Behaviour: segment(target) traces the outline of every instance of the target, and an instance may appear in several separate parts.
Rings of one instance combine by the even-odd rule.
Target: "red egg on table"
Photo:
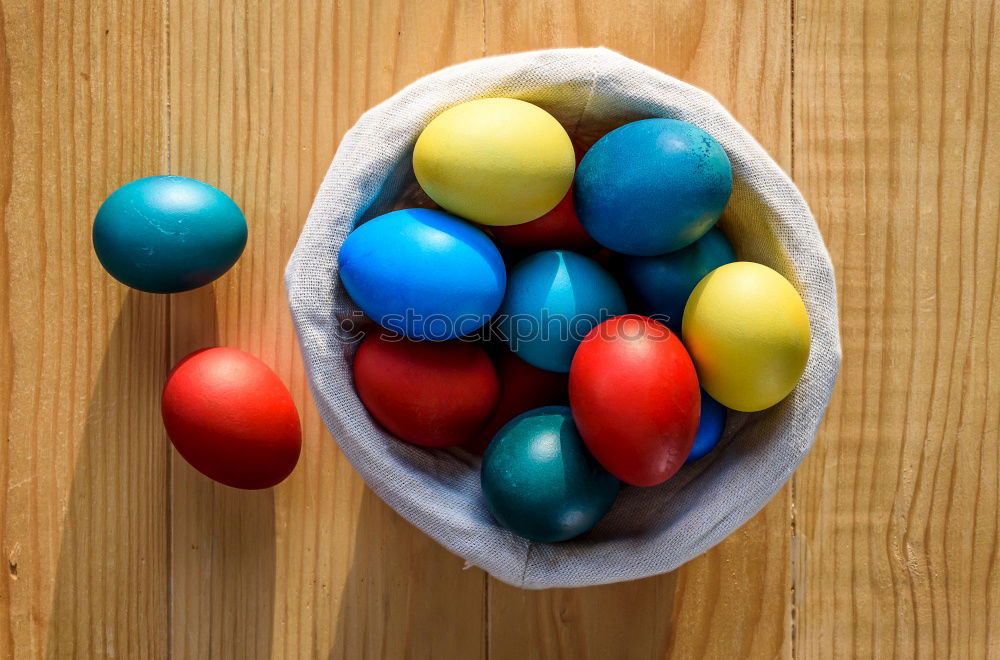
[[[647,317],[629,314],[610,319],[593,328],[577,349],[570,369],[569,396],[575,422],[588,449],[607,470],[624,482],[638,486],[653,486],[667,480],[683,465],[691,450],[699,424],[700,392],[694,365],[682,343],[667,327]]]
[[[491,418],[475,438],[466,444],[466,448],[476,453],[482,453],[494,436],[504,425],[515,417],[530,410],[547,406],[567,403],[568,374],[541,369],[522,360],[508,350],[503,349],[496,358],[495,362],[500,384],[499,402]]]
[[[167,433],[178,452],[201,473],[225,485],[245,489],[259,489],[273,486],[286,478],[295,467],[301,451],[301,433],[299,417],[290,393],[276,374],[265,364],[254,356],[234,348],[216,347],[197,351],[182,359],[169,374],[162,394],[161,411]]]
[[[487,353],[480,345],[458,340],[440,342],[413,340],[383,332],[370,335],[363,341],[355,356],[353,370],[356,390],[360,399],[374,419],[393,435],[411,443],[427,447],[445,447],[466,443],[474,437],[490,419],[497,405],[500,387],[496,371]]]

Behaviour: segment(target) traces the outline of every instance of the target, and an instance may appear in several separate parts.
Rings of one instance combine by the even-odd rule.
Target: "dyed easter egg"
[[[701,397],[700,419],[694,443],[685,463],[691,463],[705,456],[716,447],[725,429],[727,409],[702,390]]]
[[[582,159],[576,176],[575,197],[577,213],[585,229],[597,242],[619,253],[643,256],[663,254],[688,246],[706,233],[719,218],[729,198],[732,187],[731,165],[725,152],[715,139],[693,124],[673,119],[646,119],[621,126],[598,140]]]
[[[483,457],[481,468],[481,484],[487,507],[499,524],[515,533],[532,541],[555,542],[571,539],[591,529],[610,509],[620,489],[619,481],[598,464],[585,447],[575,427],[569,407],[551,406],[524,413],[504,426],[489,445]]]
[[[356,228],[345,240],[339,252],[339,272],[345,288],[357,305],[371,318],[385,328],[415,339],[445,340],[468,334],[483,326],[497,310],[504,296],[506,272],[501,256],[491,240],[482,231],[448,213],[426,209],[405,209],[391,212],[375,218]]]
[[[466,102],[446,110],[430,122],[417,139],[413,154],[413,169],[417,180],[427,195],[443,208],[464,218],[487,225],[513,225],[536,219],[554,208],[570,187],[574,175],[575,161],[573,146],[565,130],[553,116],[533,104],[511,98],[491,98]]]
[[[684,306],[691,292],[702,278],[717,267],[737,260],[734,251],[723,233],[714,227],[699,239],[687,247],[677,251],[658,256],[627,256],[622,259],[620,269],[623,285],[637,305],[636,309],[646,315],[653,316],[676,332],[680,331]]]
[[[274,372],[259,359],[234,348],[216,347],[197,351],[182,359],[169,374],[162,393],[161,410],[166,431],[173,445],[186,461],[203,474],[225,485],[245,489],[259,489],[273,486],[286,478],[296,465],[301,450],[301,436],[299,416],[289,391]]]
[[[590,451],[607,470],[624,482],[638,486],[652,486],[661,483],[676,473],[690,453],[699,424],[700,396],[697,376],[690,357],[676,335],[665,326],[646,317],[630,314],[610,319],[592,330],[580,345],[573,360],[569,382],[570,403],[579,432]]]
[[[686,303],[682,325],[682,336],[697,368],[701,384],[707,393],[727,408],[747,412],[765,409],[784,399],[793,389],[804,371],[808,357],[811,337],[808,317],[803,301],[792,285],[776,271],[760,264],[749,262],[734,262],[711,271],[696,287]]]
[[[495,359],[495,363],[500,384],[499,402],[490,420],[477,435],[475,439],[466,444],[466,448],[476,453],[482,453],[485,448],[501,427],[515,417],[530,410],[546,406],[566,403],[568,398],[567,390],[568,380],[567,374],[544,370],[527,363],[509,351],[503,349]]]
[[[204,286],[224,274],[241,256],[247,240],[247,225],[243,213],[229,196],[209,184],[181,176],[153,176],[132,181],[113,192],[99,208],[93,224],[92,239],[95,252],[102,265],[115,279],[132,288],[153,293],[173,293]]]
[[[502,245],[509,248],[532,250],[559,249],[584,250],[597,248],[597,244],[582,227],[576,214],[573,199],[572,187],[565,197],[550,211],[537,219],[517,225],[491,227],[490,233]]]
[[[467,443],[489,420],[498,402],[499,385],[495,369],[489,357],[480,345],[458,340],[443,342],[416,341],[382,332],[371,334],[363,341],[354,358],[353,373],[357,394],[373,418],[394,436],[411,443],[428,447],[444,447]]]
[[[497,328],[514,353],[534,366],[551,371],[567,372],[577,347],[585,335],[601,321],[625,312],[626,306],[622,292],[612,277],[592,260],[573,252],[557,250],[539,252],[521,261],[511,270],[506,295],[500,310]]]

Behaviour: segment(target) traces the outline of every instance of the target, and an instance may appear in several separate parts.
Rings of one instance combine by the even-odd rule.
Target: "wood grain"
[[[419,75],[482,54],[482,15],[479,3],[299,2],[254,4],[173,0],[170,4],[170,171],[206,180],[229,192],[246,213],[251,238],[239,265],[211,288],[173,299],[171,309],[171,355],[176,360],[195,348],[217,343],[242,348],[265,360],[290,385],[305,423],[302,461],[291,478],[271,492],[247,494],[211,484],[176,456],[173,461],[173,551],[172,646],[178,657],[328,657],[477,657],[485,646],[484,575],[480,570],[461,571],[462,562],[408,525],[366,489],[323,428],[307,389],[282,284],[283,270],[338,141],[361,113]],[[439,33],[445,16],[449,36],[428,50],[428,35]]]
[[[1000,142],[1000,124],[992,114],[1000,97],[998,6],[985,2],[890,2],[872,6],[800,0],[796,3],[795,178],[813,204],[831,250],[838,276],[844,355],[839,396],[830,409],[814,452],[796,475],[796,649],[801,657],[1000,657],[1000,585],[998,501],[998,423],[1000,336],[993,331],[1000,320],[997,296],[1000,169],[993,155]]]
[[[524,592],[490,580],[489,647],[491,658],[558,657],[564,658],[737,657],[773,657],[790,653],[790,490],[786,487],[762,512],[722,544],[673,573],[633,583],[578,590]],[[790,2],[700,3],[578,3],[567,0],[507,0],[487,3],[486,38],[487,54],[562,46],[606,46],[705,89],[717,97],[786,168],[791,165],[791,53]]]
[[[97,656],[165,657],[167,648],[168,558],[166,488],[167,447],[159,416],[158,394],[166,357],[166,300],[125,290],[103,272],[91,249],[90,223],[102,199],[124,181],[157,172],[165,166],[163,23],[160,2],[106,2],[93,5],[64,1],[47,3],[3,2],[0,6],[0,303],[0,498],[4,575],[0,582],[0,657]]]

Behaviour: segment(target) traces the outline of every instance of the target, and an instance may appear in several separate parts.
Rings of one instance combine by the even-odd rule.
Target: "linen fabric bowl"
[[[604,48],[548,50],[481,59],[440,70],[416,82],[364,114],[343,139],[319,191],[286,271],[288,296],[314,398],[324,422],[356,470],[385,502],[452,552],[509,584],[529,588],[583,586],[635,579],[670,571],[714,546],[760,510],[788,479],[810,448],[833,389],[841,357],[834,275],[829,256],[809,209],[793,183],[744,128],[709,94]],[[416,206],[424,198],[415,182],[411,165],[412,148],[423,127],[440,112],[466,100],[498,96],[518,98],[537,104],[557,117],[577,143],[588,146],[609,130],[644,117],[670,117],[694,123],[713,136],[726,151],[733,169],[733,192],[721,222],[739,258],[769,265],[790,280],[804,299],[811,323],[812,345],[805,373],[792,394],[775,407],[755,414],[731,413],[718,449],[655,488],[623,488],[613,508],[595,528],[578,539],[552,544],[531,542],[500,527],[489,514],[481,493],[478,458],[461,449],[428,451],[393,439],[369,417],[352,386],[351,361],[358,342],[341,325],[353,323],[359,313],[338,278],[337,254],[344,239],[355,226],[392,209]]]

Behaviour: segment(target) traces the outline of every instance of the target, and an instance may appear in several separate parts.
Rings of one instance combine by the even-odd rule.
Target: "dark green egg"
[[[501,525],[519,535],[534,541],[553,542],[571,539],[591,529],[610,509],[619,491],[620,482],[603,468],[590,454],[579,435],[568,407],[552,406],[532,410],[513,419],[497,433],[484,454],[481,470],[482,489],[489,511]]]

